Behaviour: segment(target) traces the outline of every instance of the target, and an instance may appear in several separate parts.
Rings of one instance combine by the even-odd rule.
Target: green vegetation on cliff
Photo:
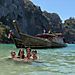
[[[64,21],[64,35],[66,42],[71,43],[75,43],[75,18],[70,17],[70,18]]]
[[[3,43],[8,43],[8,33],[10,29],[7,25],[6,27],[1,21],[0,24],[0,42]]]

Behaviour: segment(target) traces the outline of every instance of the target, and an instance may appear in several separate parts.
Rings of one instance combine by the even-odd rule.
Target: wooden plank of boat
[[[27,41],[27,44],[26,41],[22,42],[22,40],[15,38],[14,37],[14,42],[17,48],[25,48],[29,47],[35,49],[39,49],[46,48],[50,48],[51,46],[52,45],[48,45],[52,43],[48,42],[50,43],[47,45],[40,44],[42,45],[39,44],[39,45],[34,44],[36,45],[31,44],[33,43],[29,44],[30,41]],[[46,42],[45,41],[45,43],[46,43]],[[26,43],[26,44],[25,45],[25,43]]]
[[[45,48],[43,49],[52,48],[57,48],[66,47],[68,45],[64,44],[60,44],[55,42],[50,43],[53,45],[49,46],[27,46],[25,45],[24,47],[24,45],[20,39],[15,38],[14,40],[15,42],[16,47],[19,48],[25,48],[29,47],[33,49],[41,49]]]

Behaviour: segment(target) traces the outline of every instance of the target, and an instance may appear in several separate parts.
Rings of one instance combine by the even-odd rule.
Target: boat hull
[[[60,48],[68,46],[65,44],[60,44],[55,42],[51,42],[51,45],[49,46],[45,46],[41,45],[43,46],[37,45],[38,46],[33,45],[29,46],[30,45],[23,44],[22,40],[16,38],[14,39],[16,47],[19,48],[25,48],[29,47],[33,49],[41,49],[45,48],[43,49],[52,48]]]

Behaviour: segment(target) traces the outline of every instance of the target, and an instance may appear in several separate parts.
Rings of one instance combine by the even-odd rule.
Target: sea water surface
[[[7,60],[8,56],[10,56],[10,51],[14,50],[17,54],[19,50],[19,49],[16,48],[14,44],[0,44],[0,75],[75,75],[75,44],[68,44],[68,46],[64,48],[48,49],[38,49],[38,51],[37,49],[39,58],[38,62],[27,63],[17,62],[11,60]]]

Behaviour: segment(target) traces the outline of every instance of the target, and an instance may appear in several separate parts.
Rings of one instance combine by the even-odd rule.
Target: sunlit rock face
[[[42,12],[40,7],[33,4],[31,1],[27,0],[0,0],[0,21],[1,21],[6,25],[10,26],[10,28],[14,30],[12,23],[13,18],[14,19],[18,21],[18,25],[21,31],[21,32],[26,33],[30,35],[35,35],[41,33],[43,33],[43,30],[46,30],[47,33],[49,30],[53,32],[62,32],[62,26],[60,17],[56,14],[44,12]]]
[[[65,40],[67,43],[74,43],[75,45],[75,18],[70,17],[70,18],[65,20],[64,25],[64,34],[63,32]]]
[[[52,32],[56,32],[59,33],[63,31],[63,29],[61,28],[63,28],[61,19],[60,18],[58,14],[54,13],[49,13],[46,11],[44,11],[43,14],[45,16],[49,23],[49,27]]]

